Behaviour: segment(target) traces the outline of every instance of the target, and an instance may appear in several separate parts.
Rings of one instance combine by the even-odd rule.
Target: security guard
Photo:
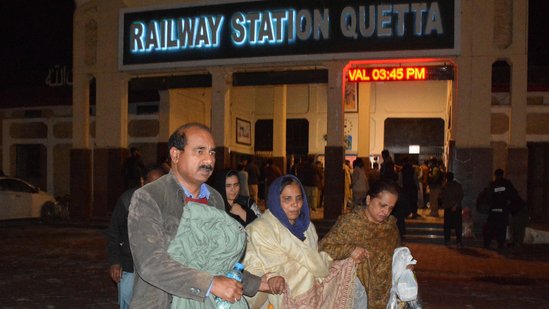
[[[510,181],[504,178],[504,172],[502,169],[498,169],[494,172],[495,180],[489,184],[490,192],[490,207],[486,224],[484,228],[484,247],[489,249],[492,239],[495,238],[498,244],[498,250],[503,251],[505,248],[506,233],[511,202],[518,194],[516,190]]]

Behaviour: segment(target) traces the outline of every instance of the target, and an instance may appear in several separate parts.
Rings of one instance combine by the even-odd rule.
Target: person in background
[[[363,160],[361,158],[357,158],[353,163],[353,171],[351,176],[352,180],[352,189],[353,203],[356,205],[363,205],[365,201],[369,187],[368,181],[365,173]]]
[[[239,194],[243,195],[244,196],[250,196],[249,188],[248,183],[248,173],[246,170],[247,163],[247,159],[243,159],[242,161],[237,164],[237,169],[240,186],[240,190]]]
[[[318,202],[319,196],[319,187],[321,179],[320,180],[319,174],[318,167],[314,164],[312,156],[306,156],[301,163],[297,168],[297,178],[299,179],[305,190],[310,209],[315,212],[318,207],[319,201]]]
[[[269,187],[274,180],[278,177],[282,175],[281,169],[277,166],[272,158],[268,158],[265,165],[263,168],[263,173],[265,181],[264,195],[266,199],[267,195],[268,197]]]
[[[171,171],[157,180],[135,191],[132,197],[128,218],[128,234],[135,267],[135,278],[131,307],[137,309],[141,308],[146,309],[155,308],[170,309],[172,301],[181,301],[200,305],[207,301],[209,305],[213,305],[213,297],[217,296],[226,301],[233,303],[239,302],[243,294],[253,295],[260,291],[280,293],[283,287],[279,283],[283,278],[277,276],[259,277],[243,271],[242,282],[226,277],[223,272],[213,275],[207,270],[191,267],[175,258],[168,251],[177,238],[181,222],[187,222],[184,217],[188,204],[197,205],[196,211],[210,210],[224,218],[230,219],[225,212],[225,204],[220,194],[205,183],[212,173],[215,161],[215,146],[213,137],[209,128],[201,123],[189,123],[178,128],[169,138],[168,147],[171,160]],[[208,243],[198,242],[201,247],[198,251],[206,252],[212,248]],[[233,235],[225,235],[237,237],[241,231],[235,231]],[[240,252],[243,248],[231,248],[231,250]],[[224,265],[229,269],[234,265]]]
[[[427,204],[429,201],[429,191],[428,187],[429,169],[429,162],[428,160],[424,160],[422,164],[420,166],[421,174],[420,183],[420,187],[422,192],[423,202],[419,207],[423,209],[427,208]]]
[[[410,158],[407,156],[402,159],[402,168],[400,173],[401,185],[402,187],[401,198],[398,199],[404,201],[408,205],[407,210],[412,215],[411,218],[414,219],[418,217],[418,187],[419,185],[416,170],[410,161]]]
[[[455,230],[456,242],[456,246],[460,248],[463,247],[462,238],[462,209],[461,205],[464,195],[462,185],[454,179],[454,175],[451,171],[446,174],[446,181],[441,190],[440,194],[440,198],[444,212],[444,235],[445,245],[449,247],[452,226]]]
[[[511,203],[518,197],[518,193],[512,183],[508,179],[504,178],[504,170],[497,168],[494,173],[495,178],[489,185],[489,208],[488,217],[484,229],[484,247],[489,248],[492,241],[495,238],[497,242],[499,251],[503,253],[506,249],[505,245],[508,219],[511,208]]]
[[[127,222],[130,203],[132,195],[139,187],[135,187],[127,190],[119,197],[112,214],[110,226],[107,231],[108,241],[107,245],[108,261],[110,265],[109,273],[111,278],[118,286],[118,300],[121,309],[128,309],[131,300],[134,278],[134,267],[129,243]],[[164,174],[162,170],[156,168],[150,170],[147,174],[145,180],[145,184],[150,183],[159,178]]]
[[[247,196],[239,194],[241,186],[237,171],[227,169],[217,173],[215,179],[213,187],[219,192],[220,192],[225,202],[225,208],[226,212],[243,226],[247,225],[261,215],[258,207],[254,200]]]
[[[337,260],[351,257],[357,258],[360,263],[357,266],[357,275],[360,282],[355,283],[359,290],[362,285],[366,290],[367,306],[358,293],[355,299],[355,308],[385,309],[388,303],[392,282],[392,261],[394,250],[401,245],[398,229],[396,225],[396,219],[390,215],[398,200],[398,185],[394,182],[381,180],[370,185],[365,207],[357,207],[352,212],[340,216],[335,224],[320,242],[319,247],[333,258]]]
[[[246,169],[248,173],[248,185],[249,189],[250,197],[256,201],[259,201],[259,197],[258,193],[259,191],[258,187],[260,174],[259,169],[255,163],[254,162],[254,158],[250,157],[247,164]]]
[[[343,165],[344,177],[345,195],[344,202],[344,206],[347,210],[347,208],[351,208],[353,207],[352,194],[352,171],[351,164],[349,160],[345,160]]]
[[[318,200],[319,202],[317,206],[318,208],[322,208],[324,204],[324,183],[325,185],[324,178],[324,168],[322,162],[317,160],[315,163],[316,167],[315,171],[319,180],[318,183]]]
[[[381,154],[382,156],[383,161],[381,165],[380,172],[380,178],[383,180],[390,181],[394,181],[394,182],[398,181],[398,175],[396,171],[394,162],[391,156],[390,157],[390,152],[386,149],[384,149]]]
[[[378,181],[380,178],[379,164],[376,162],[374,162],[372,166],[372,169],[370,169],[367,175],[369,185],[370,184],[372,184]]]
[[[429,162],[429,172],[428,176],[429,194],[430,216],[439,217],[438,209],[439,209],[438,203],[440,192],[444,177],[443,171],[441,169],[436,158],[432,157]]]
[[[138,148],[134,147],[130,147],[130,156],[125,163],[124,172],[127,188],[133,188],[142,186],[144,182],[145,172],[145,166],[142,160],[141,154]]]

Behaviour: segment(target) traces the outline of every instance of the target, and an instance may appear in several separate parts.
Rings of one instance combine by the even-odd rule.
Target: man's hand
[[[261,281],[259,289],[259,291],[268,293],[273,294],[278,294],[285,293],[286,291],[286,286],[284,277],[280,276],[273,276],[272,274],[268,273],[261,277]]]
[[[214,276],[212,287],[210,291],[213,294],[227,301],[232,303],[236,302],[241,299],[243,292],[243,284],[233,279],[222,276]]]
[[[365,261],[369,256],[369,252],[364,248],[360,247],[356,247],[351,254],[350,258],[351,257],[354,260],[356,264],[359,264]]]
[[[115,283],[119,283],[122,277],[122,266],[119,264],[114,264],[110,266],[110,271],[109,271],[111,278]]]

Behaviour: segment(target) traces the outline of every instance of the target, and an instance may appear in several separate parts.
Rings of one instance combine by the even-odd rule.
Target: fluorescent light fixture
[[[420,146],[418,145],[409,145],[409,154],[419,154],[420,152]]]

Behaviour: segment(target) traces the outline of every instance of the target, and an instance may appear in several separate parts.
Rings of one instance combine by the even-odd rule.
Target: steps
[[[406,233],[404,236],[406,242],[425,243],[433,243],[444,244],[444,231],[442,222],[434,221],[426,221],[424,222],[420,219],[406,219]],[[455,243],[455,237],[451,240]]]
[[[406,220],[406,231],[405,240],[408,242],[431,243],[437,243],[442,244],[444,243],[443,224],[442,222],[435,222],[429,221],[423,222],[419,219],[409,220]],[[336,220],[326,220],[318,219],[312,221],[316,229],[318,235],[320,239],[326,235],[332,226],[335,224]]]
[[[406,232],[405,239],[407,242],[436,243],[443,244],[444,242],[443,224],[442,219],[436,218],[429,218],[425,220],[419,219],[406,219]],[[316,229],[318,235],[320,240],[325,234],[327,234],[331,227],[335,224],[336,220],[313,219],[312,222]]]

